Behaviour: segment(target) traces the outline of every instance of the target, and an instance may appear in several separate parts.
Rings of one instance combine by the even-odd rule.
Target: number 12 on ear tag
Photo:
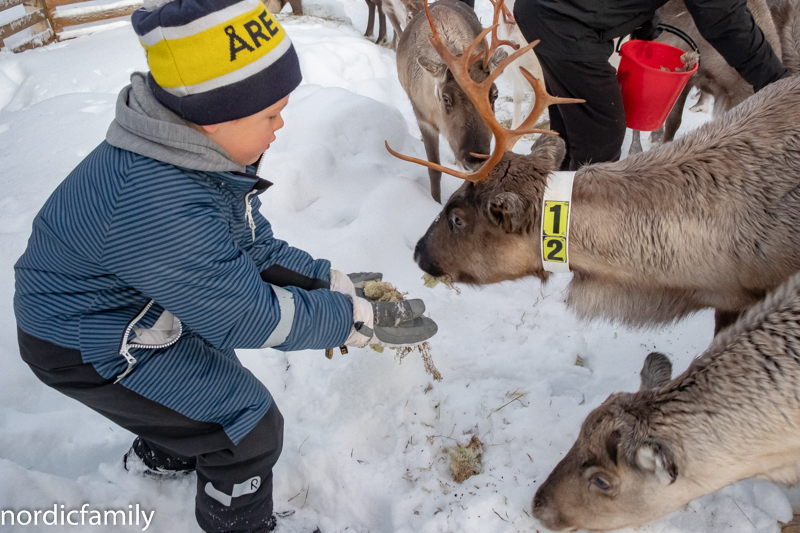
[[[542,254],[543,262],[548,263],[559,263],[564,265],[565,269],[558,269],[557,271],[568,272],[567,239],[569,215],[569,202],[565,201],[558,201],[546,200],[544,203],[544,211],[542,221]]]

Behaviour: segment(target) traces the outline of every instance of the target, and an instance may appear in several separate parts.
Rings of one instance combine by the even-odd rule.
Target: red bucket
[[[689,72],[675,72],[675,69],[683,67],[680,57],[686,52],[678,48],[655,41],[632,40],[623,44],[620,49],[621,58],[617,74],[621,89],[628,128],[641,131],[651,131],[659,129],[662,125],[689,79],[698,70],[698,64]],[[660,70],[665,66],[669,71]]]

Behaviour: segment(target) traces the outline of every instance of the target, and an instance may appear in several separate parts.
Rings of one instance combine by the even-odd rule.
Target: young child
[[[28,247],[16,265],[15,307],[21,355],[42,382],[85,404],[138,436],[125,458],[126,467],[154,475],[197,470],[196,518],[204,532],[264,532],[273,530],[272,469],[281,451],[283,419],[268,390],[238,360],[233,349],[271,347],[281,350],[323,349],[343,345],[408,345],[424,341],[437,331],[420,301],[376,305],[359,298],[350,279],[320,260],[273,237],[270,225],[260,214],[258,196],[272,184],[256,175],[255,165],[283,125],[281,113],[301,79],[298,58],[288,35],[259,0],[180,0],[136,11],[131,21],[146,51],[150,73],[135,73],[119,95],[115,118],[104,141],[61,183],[36,217]]]

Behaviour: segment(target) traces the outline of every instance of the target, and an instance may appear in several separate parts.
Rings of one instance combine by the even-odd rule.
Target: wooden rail
[[[11,47],[12,52],[18,52],[67,38],[64,34],[65,28],[99,21],[128,16],[143,5],[141,0],[122,0],[108,4],[92,6],[79,6],[87,0],[0,0],[0,12],[22,5],[25,7],[26,13],[0,26],[0,48],[5,46],[4,41],[9,37],[31,27],[34,34]],[[63,6],[74,6],[68,9],[57,9]]]

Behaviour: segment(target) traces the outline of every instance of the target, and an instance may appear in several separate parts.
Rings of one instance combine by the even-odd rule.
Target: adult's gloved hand
[[[438,331],[438,327],[432,319],[422,316],[425,310],[425,306],[422,300],[416,299],[393,302],[371,302],[358,296],[353,300],[354,310],[354,323],[349,336],[345,343],[349,346],[362,347],[371,344],[390,347],[409,346],[423,342],[433,336]]]
[[[658,14],[659,13],[654,13],[653,17],[631,33],[633,39],[647,40],[649,41],[654,40],[659,37],[663,30],[657,26],[662,22]]]

